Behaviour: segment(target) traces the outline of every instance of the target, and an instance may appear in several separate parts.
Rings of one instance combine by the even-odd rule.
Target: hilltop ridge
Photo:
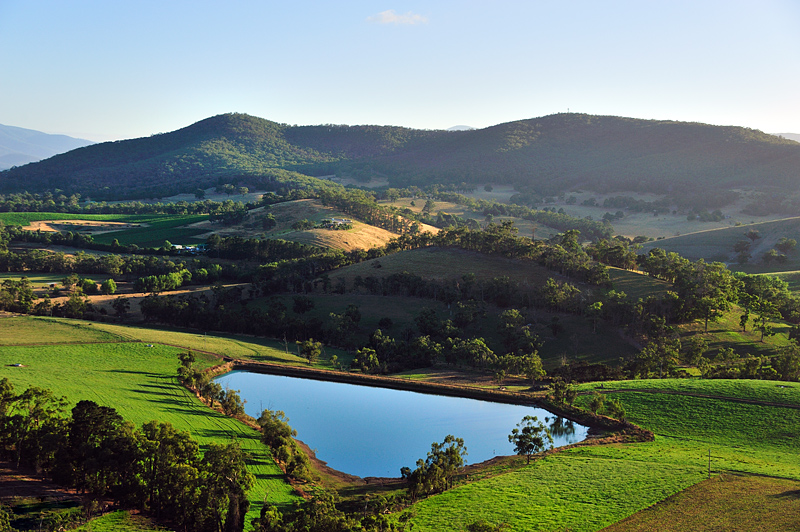
[[[137,139],[103,143],[81,148],[43,161],[0,173],[0,192],[55,190],[92,194],[95,198],[164,196],[228,182],[273,189],[281,183],[304,187],[316,182],[309,177],[339,176],[364,181],[379,177],[396,187],[452,182],[513,184],[517,190],[552,195],[577,187],[605,192],[628,190],[666,194],[691,199],[739,187],[796,191],[800,174],[800,145],[793,141],[743,127],[566,113],[515,121],[481,129],[460,131],[420,130],[395,126],[343,125],[291,126],[244,114],[232,113],[211,117],[175,131]]]

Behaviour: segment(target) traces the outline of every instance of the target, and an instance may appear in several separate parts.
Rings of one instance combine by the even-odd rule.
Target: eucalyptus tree
[[[508,437],[509,442],[514,444],[516,454],[527,457],[527,464],[529,464],[532,455],[549,449],[553,447],[554,443],[551,433],[545,425],[535,416],[525,416]]]

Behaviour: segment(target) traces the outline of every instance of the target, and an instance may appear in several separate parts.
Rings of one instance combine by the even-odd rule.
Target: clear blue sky
[[[331,2],[254,0],[208,1],[135,0],[0,0],[0,123],[97,140],[124,139],[174,130],[218,113],[241,112],[289,124],[374,124],[436,129],[462,124],[479,127],[566,111],[746,126],[770,132],[800,132],[800,0],[652,0],[386,1],[350,0]]]

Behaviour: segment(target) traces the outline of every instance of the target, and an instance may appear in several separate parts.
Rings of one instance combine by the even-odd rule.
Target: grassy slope
[[[800,482],[754,476],[732,475],[719,475],[692,487],[658,504],[607,528],[604,532],[669,532],[725,530],[731,532],[749,532],[753,530],[781,532],[797,529],[797,517],[800,512]]]
[[[567,528],[574,531],[597,530],[660,501],[701,480],[707,475],[708,451],[711,447],[713,471],[741,471],[799,480],[800,460],[795,436],[800,428],[800,409],[745,404],[718,399],[704,399],[686,396],[626,392],[614,394],[624,405],[631,420],[657,433],[655,442],[640,444],[621,444],[579,448],[549,456],[520,470],[484,481],[459,487],[442,495],[427,499],[413,507],[415,530],[454,530],[479,518],[494,522],[509,522],[514,530],[550,530]],[[782,396],[790,405],[800,402],[800,387],[778,388],[786,383],[703,381],[666,380],[625,383],[631,385],[682,388],[686,386],[709,394],[751,398],[774,397],[771,387],[786,391]],[[614,388],[619,383],[606,383],[606,388]],[[597,385],[583,385],[587,390]]]
[[[731,268],[753,273],[796,270],[800,268],[800,253],[796,249],[787,255],[787,262],[783,264],[764,265],[760,263],[761,256],[773,247],[780,238],[785,236],[794,238],[800,229],[800,218],[789,218],[780,220],[698,232],[664,239],[644,244],[641,252],[645,252],[654,247],[677,253],[691,260],[702,258],[709,261],[733,262]],[[732,248],[737,241],[746,240],[744,234],[751,230],[759,231],[761,238],[753,243],[750,252],[753,256],[749,264],[739,265],[734,262],[736,255]]]
[[[117,408],[123,417],[138,424],[154,419],[171,423],[181,430],[187,430],[203,445],[226,442],[234,436],[252,456],[247,465],[257,478],[256,485],[249,494],[252,506],[250,517],[254,517],[264,498],[279,505],[288,505],[295,499],[292,490],[258,438],[257,433],[241,423],[209,409],[176,382],[177,355],[182,349],[156,343],[150,348],[143,342],[131,342],[132,337],[138,334],[152,342],[177,339],[172,333],[121,328],[124,335],[115,335],[113,326],[106,328],[64,320],[51,320],[18,317],[0,319],[0,361],[0,378],[8,377],[19,391],[31,385],[52,389],[57,395],[65,395],[73,404],[84,398]],[[19,346],[22,335],[43,343],[59,342],[63,345]],[[198,363],[206,366],[219,362],[217,357],[200,355]],[[117,339],[125,343],[77,344],[81,340],[89,342]],[[228,352],[248,351],[238,343],[231,341]],[[208,340],[208,349],[227,343],[222,339]],[[26,367],[18,368],[8,365],[22,362]],[[203,339],[198,337],[194,344],[202,346]],[[275,358],[284,358],[277,351]],[[255,346],[251,352],[262,350]]]
[[[618,292],[624,292],[631,300],[636,301],[641,298],[645,298],[651,295],[660,296],[672,286],[669,283],[640,273],[613,267],[608,267],[609,276],[612,282],[614,290]]]
[[[363,262],[334,271],[329,275],[332,280],[343,278],[347,281],[348,287],[352,287],[353,280],[357,275],[364,276],[385,277],[396,273],[409,272],[417,274],[426,279],[442,280],[459,279],[464,275],[474,273],[477,279],[490,279],[501,276],[507,276],[513,280],[524,284],[537,285],[545,282],[547,278],[557,275],[531,262],[525,262],[456,249],[429,247],[395,253],[381,258]],[[376,262],[381,266],[376,268]]]
[[[261,208],[251,211],[250,216],[241,224],[226,227],[206,222],[196,224],[191,228],[204,232],[213,232],[223,236],[240,236],[246,238],[256,238],[262,236],[333,249],[341,249],[347,251],[355,249],[367,249],[378,246],[382,246],[397,235],[383,229],[356,221],[350,230],[313,229],[297,231],[292,228],[293,223],[303,220],[308,220],[319,224],[323,219],[337,218],[352,219],[352,216],[325,206],[314,200],[305,199],[274,204],[267,209]],[[276,222],[275,227],[265,231],[261,222],[267,213],[272,214]]]

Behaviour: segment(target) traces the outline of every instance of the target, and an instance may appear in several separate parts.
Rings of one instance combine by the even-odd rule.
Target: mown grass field
[[[153,419],[172,423],[177,429],[189,431],[203,446],[212,443],[224,443],[235,437],[249,454],[248,467],[258,480],[249,494],[251,505],[250,518],[257,516],[258,509],[265,499],[281,506],[289,506],[296,497],[277,466],[272,461],[266,448],[259,441],[257,432],[237,421],[209,409],[176,382],[177,355],[183,348],[159,344],[157,338],[175,339],[170,333],[140,333],[155,343],[134,342],[129,328],[123,328],[123,334],[115,334],[113,330],[95,329],[93,325],[73,325],[68,321],[35,319],[21,317],[0,319],[0,378],[7,377],[19,392],[31,385],[50,389],[58,395],[66,396],[73,405],[83,398],[116,408],[123,417],[139,425]],[[219,357],[198,354],[198,366],[208,366],[219,363]],[[48,345],[59,339],[76,341],[81,338],[86,342],[115,340],[129,340],[118,343],[67,343],[63,341],[58,345]],[[30,343],[40,341],[43,345],[18,345]],[[230,350],[235,351],[238,345],[234,341]],[[24,367],[11,367],[14,363]]]
[[[712,456],[711,473],[736,472],[777,477],[791,481],[800,480],[800,459],[796,435],[800,429],[800,410],[784,406],[753,405],[719,399],[637,392],[611,393],[625,406],[630,420],[656,433],[656,441],[648,443],[603,445],[578,448],[551,455],[519,470],[476,483],[462,486],[419,503],[412,508],[415,530],[456,530],[480,518],[493,523],[509,522],[512,530],[558,530],[589,531],[598,530],[659,502],[707,477],[709,448]],[[800,399],[800,385],[782,388],[787,383],[743,381],[683,380],[604,382],[604,392],[623,386],[655,387],[740,398],[782,398],[790,405],[796,405]],[[705,509],[715,515],[737,509],[737,497],[727,497],[725,506]],[[740,530],[760,530],[758,523],[743,516]],[[596,389],[597,383],[581,386],[584,391]],[[721,528],[699,527],[682,530],[717,530]],[[682,506],[673,510],[675,516],[683,514]],[[585,404],[589,396],[580,396],[578,402]],[[788,497],[785,504],[794,504]],[[779,527],[764,530],[784,530]]]

